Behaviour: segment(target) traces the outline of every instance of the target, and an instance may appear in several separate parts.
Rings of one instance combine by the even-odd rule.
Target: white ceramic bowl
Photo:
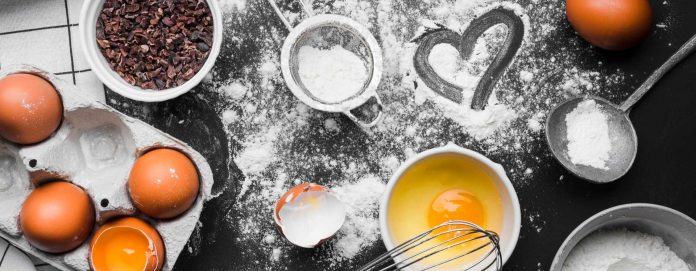
[[[561,271],[567,258],[576,245],[587,236],[599,230],[622,228],[645,233],[661,237],[667,246],[692,267],[696,266],[696,222],[685,214],[663,206],[645,203],[632,203],[618,206],[602,211],[583,222],[569,235],[559,249],[553,261],[550,271]]]
[[[172,99],[186,93],[199,84],[202,79],[210,72],[219,54],[223,37],[223,22],[222,13],[217,0],[208,0],[206,1],[211,11],[213,19],[213,44],[208,57],[201,69],[189,80],[185,83],[177,87],[163,90],[144,90],[128,83],[112,70],[109,64],[101,52],[96,41],[96,27],[98,16],[103,6],[104,0],[94,0],[90,1],[85,1],[82,8],[79,23],[79,30],[82,47],[87,61],[99,79],[112,90],[123,96],[134,100],[148,102],[158,102]]]
[[[496,181],[496,186],[502,199],[504,216],[503,223],[503,230],[499,233],[503,263],[507,261],[513,252],[518,240],[521,227],[521,211],[517,195],[512,184],[508,178],[503,167],[477,152],[451,144],[445,146],[432,149],[423,152],[405,161],[392,177],[387,185],[386,192],[382,199],[380,209],[380,227],[382,238],[387,249],[391,250],[397,245],[392,238],[388,225],[387,219],[388,215],[388,203],[394,188],[401,178],[404,173],[416,163],[424,159],[435,155],[444,154],[456,154],[471,158],[481,163],[490,169],[490,173],[493,180]]]

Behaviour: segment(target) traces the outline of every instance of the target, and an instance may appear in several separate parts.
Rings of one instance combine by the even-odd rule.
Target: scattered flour
[[[239,197],[244,196],[248,189],[253,179],[252,177],[261,174],[275,159],[275,151],[272,142],[278,138],[278,128],[274,127],[261,137],[257,138],[240,153],[234,161],[239,168],[242,169],[246,177],[245,181],[243,182]]]
[[[600,231],[593,233],[582,240],[570,253],[563,266],[562,271],[668,271],[686,271],[690,270],[686,263],[675,254],[664,242],[660,237],[624,229],[615,229],[617,230]]]
[[[301,81],[312,94],[317,98],[325,102],[334,103],[343,101],[353,96],[361,91],[368,78],[367,69],[361,58],[354,53],[338,45],[336,45],[328,49],[322,49],[310,46],[304,46],[300,48],[297,56],[299,63],[299,73]]]
[[[445,116],[459,123],[466,132],[478,140],[484,139],[492,135],[500,129],[510,124],[517,116],[516,112],[497,100],[494,92],[489,99],[489,103],[484,110],[477,111],[470,108],[471,102],[478,83],[485,69],[494,56],[489,52],[489,43],[501,43],[504,39],[507,29],[503,24],[487,30],[477,42],[471,57],[467,60],[461,59],[459,51],[450,44],[438,44],[433,48],[428,57],[428,61],[438,75],[462,88],[463,99],[462,103],[455,103],[430,91],[420,79],[416,79],[425,91],[424,95],[437,103],[443,111]]]
[[[336,120],[332,118],[329,118],[324,121],[324,127],[326,130],[327,131],[331,133],[336,133],[340,132],[340,127]]]
[[[385,185],[377,176],[365,176],[356,182],[332,189],[340,200],[346,204],[347,218],[344,225],[337,235],[336,245],[335,249],[338,255],[343,258],[348,259],[355,257],[361,250],[379,240],[378,204],[382,194],[385,189]]]
[[[604,169],[608,169],[606,163],[609,158],[609,154],[611,149],[611,140],[609,134],[607,115],[603,113],[601,107],[593,100],[586,100],[579,103],[576,108],[567,115],[565,119],[567,128],[568,152],[568,156],[573,164],[590,166],[595,168]]]
[[[542,125],[538,119],[534,118],[531,118],[527,120],[527,125],[530,130],[534,132],[538,132],[541,131],[542,127]]]
[[[222,86],[220,89],[223,92],[229,97],[232,99],[237,100],[243,98],[246,93],[248,89],[245,85],[239,82],[232,82],[231,84]]]
[[[503,165],[517,189],[527,187],[549,164],[544,152],[543,122],[549,109],[567,98],[585,94],[602,96],[609,99],[623,99],[625,84],[623,72],[594,63],[585,63],[588,51],[581,39],[567,39],[563,3],[558,1],[538,0],[520,0],[530,27],[517,57],[497,84],[485,111],[471,112],[467,101],[455,103],[436,95],[422,83],[414,71],[412,60],[416,45],[411,41],[431,20],[461,33],[472,18],[488,7],[492,0],[427,0],[421,1],[375,0],[315,0],[310,2],[317,14],[326,13],[345,15],[368,27],[382,46],[384,65],[383,77],[377,92],[383,102],[385,115],[381,123],[369,130],[363,130],[340,114],[320,112],[303,105],[286,87],[279,67],[279,49],[288,33],[265,1],[224,0],[225,14],[225,40],[222,56],[215,67],[212,83],[206,85],[214,95],[200,95],[205,103],[213,106],[221,117],[227,134],[231,173],[219,198],[229,208],[222,211],[220,228],[228,228],[235,233],[233,248],[254,259],[251,264],[239,261],[239,270],[287,270],[289,266],[303,266],[307,269],[352,270],[368,261],[365,255],[381,252],[377,221],[378,199],[385,183],[402,162],[422,151],[451,142],[480,152]],[[289,187],[302,182],[315,182],[333,189],[347,205],[349,212],[346,224],[337,235],[319,248],[309,251],[294,247],[276,233],[272,219],[273,204]],[[506,27],[494,27],[480,38],[470,59],[462,60],[449,48],[439,48],[431,54],[433,63],[449,61],[449,70],[437,71],[463,87],[466,99],[470,99],[471,91],[496,54],[506,35]],[[201,247],[214,242],[223,233],[204,232]],[[286,13],[295,26],[301,17],[296,9]],[[545,221],[536,214],[531,223],[539,232]],[[346,197],[347,191],[363,191],[351,197]],[[157,107],[143,107],[144,114]],[[530,205],[528,212],[537,213]]]
[[[246,7],[246,0],[217,0],[222,8],[224,10],[229,11],[236,10],[244,10]]]
[[[520,70],[520,79],[525,82],[527,83],[532,82],[532,81],[534,78],[534,74],[531,72],[526,70],[522,70],[521,72]]]

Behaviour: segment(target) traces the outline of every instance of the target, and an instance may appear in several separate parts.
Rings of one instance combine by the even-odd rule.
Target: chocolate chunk
[[[160,90],[179,86],[192,78],[201,68],[207,59],[212,43],[213,29],[211,12],[205,0],[145,0],[141,1],[125,0],[105,0],[96,25],[96,42],[113,70],[130,84],[146,89]]]

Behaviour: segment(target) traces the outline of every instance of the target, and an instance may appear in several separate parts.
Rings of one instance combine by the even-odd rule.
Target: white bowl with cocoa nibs
[[[223,37],[222,13],[217,0],[97,0],[84,2],[80,18],[80,37],[86,59],[95,74],[107,87],[123,96],[134,100],[146,102],[158,102],[172,99],[186,93],[198,85],[211,70],[219,54]]]

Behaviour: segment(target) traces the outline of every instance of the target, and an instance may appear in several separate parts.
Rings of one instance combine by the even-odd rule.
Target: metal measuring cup
[[[383,116],[383,105],[376,91],[382,77],[382,53],[381,48],[375,38],[367,28],[359,23],[345,16],[326,14],[315,15],[313,11],[302,0],[298,0],[304,11],[310,16],[294,27],[293,27],[273,0],[267,0],[271,5],[286,27],[290,32],[281,48],[281,65],[282,73],[288,87],[297,98],[312,108],[328,112],[340,112],[363,127],[369,128],[377,124]],[[326,47],[331,44],[339,45],[357,55],[361,58],[367,68],[369,77],[363,85],[362,89],[346,99],[337,102],[325,101],[314,95],[303,83],[299,74],[299,60],[297,56],[300,48],[306,45],[317,47]],[[372,119],[362,120],[351,111],[365,104],[374,97],[376,103],[372,110],[377,113]]]

